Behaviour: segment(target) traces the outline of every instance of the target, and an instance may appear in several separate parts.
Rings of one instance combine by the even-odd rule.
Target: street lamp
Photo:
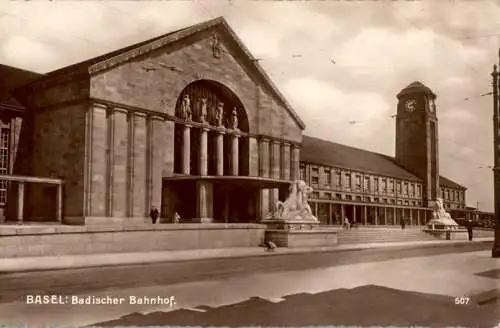
[[[500,102],[499,95],[500,91],[499,84],[499,80],[500,74],[497,70],[497,65],[494,65],[492,74],[493,98],[493,125],[494,159],[493,175],[494,177],[494,198],[495,220],[495,238],[492,250],[492,257],[496,258],[500,258],[500,147],[500,119],[499,108]],[[500,65],[500,48],[499,50],[499,67]]]

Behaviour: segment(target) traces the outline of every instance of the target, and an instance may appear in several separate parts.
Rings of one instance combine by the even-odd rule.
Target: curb
[[[29,272],[80,269],[106,267],[144,265],[158,263],[169,263],[212,260],[219,259],[253,258],[267,256],[282,256],[313,253],[332,253],[371,250],[389,248],[394,249],[399,248],[403,249],[414,248],[433,248],[449,246],[454,246],[490,244],[493,240],[464,241],[430,241],[415,243],[400,244],[396,242],[392,243],[364,244],[340,245],[328,247],[294,248],[280,248],[276,251],[266,251],[262,248],[229,249],[238,253],[230,254],[227,249],[212,249],[181,251],[165,251],[141,253],[111,253],[76,255],[53,257],[35,257],[0,259],[0,274],[8,274]],[[190,252],[176,257],[176,252]]]

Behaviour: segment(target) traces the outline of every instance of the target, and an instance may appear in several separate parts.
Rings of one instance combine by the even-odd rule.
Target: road
[[[492,246],[488,244],[472,244],[465,246],[450,246],[409,248],[372,249],[338,252],[283,255],[235,259],[224,259],[128,266],[35,272],[0,275],[0,323],[8,316],[8,324],[28,323],[33,324],[55,323],[60,324],[85,325],[113,320],[133,312],[168,311],[203,305],[216,307],[241,301],[256,296],[268,299],[279,299],[289,294],[321,292],[337,288],[352,288],[371,284],[409,291],[416,291],[456,297],[469,297],[493,290],[498,287],[495,279],[477,276],[477,273],[497,268],[499,261],[486,256]],[[80,296],[107,296],[127,298],[131,295],[168,298],[175,297],[175,304],[165,305],[141,305],[136,304],[114,305],[84,305],[66,304],[36,305],[25,304],[26,295],[39,295]],[[147,317],[128,322],[132,324],[151,323]],[[164,318],[167,322],[154,322],[154,324],[168,324],[172,318]],[[212,318],[208,323],[222,323]],[[361,294],[367,295],[373,292],[365,290]],[[245,324],[236,321],[223,323]],[[125,322],[114,322],[114,324],[128,324]],[[191,312],[188,318],[196,318]],[[281,322],[266,322],[275,325]],[[187,324],[181,320],[177,324]],[[355,303],[360,304],[359,298]]]

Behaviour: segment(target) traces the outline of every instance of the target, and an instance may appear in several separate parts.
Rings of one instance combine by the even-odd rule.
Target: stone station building
[[[10,135],[20,143],[11,148],[12,154],[22,147],[23,155],[18,168],[10,166],[9,174],[52,178],[65,183],[58,207],[56,194],[50,195],[47,188],[29,183],[27,189],[19,193],[29,206],[20,207],[13,205],[17,219],[57,216],[56,211],[61,210],[62,223],[79,224],[144,222],[152,206],[161,207],[161,221],[170,222],[175,212],[179,213],[184,222],[252,222],[270,212],[269,204],[277,203],[280,190],[285,193],[290,181],[299,178],[299,152],[304,124],[222,17],[206,22],[170,33],[123,49],[42,75],[28,78],[27,82],[13,91],[16,101],[22,108],[17,118],[7,121],[21,127]]]
[[[45,74],[37,74],[1,65],[2,82],[0,92],[0,216],[9,221],[57,219],[67,224],[99,224],[142,223],[153,205],[161,209],[161,222],[172,222],[175,213],[179,213],[183,222],[254,223],[268,214],[278,199],[284,200],[290,181],[301,178],[315,189],[310,202],[314,213],[325,224],[338,224],[346,217],[360,224],[398,224],[403,216],[412,224],[425,224],[429,218],[433,199],[439,196],[444,197],[446,209],[465,209],[465,187],[439,175],[437,111],[434,92],[419,82],[412,83],[398,94],[396,125],[396,157],[391,157],[302,135],[304,124],[223,18],[217,18]]]

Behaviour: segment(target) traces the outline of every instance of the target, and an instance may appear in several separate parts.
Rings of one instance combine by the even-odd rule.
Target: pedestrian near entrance
[[[351,227],[351,225],[349,219],[346,217],[345,216],[344,222],[344,226],[346,229],[350,229]]]
[[[473,239],[473,221],[469,219],[467,223],[468,239],[470,241],[474,240]]]
[[[406,224],[405,220],[406,222],[405,218],[401,218],[400,221],[401,226],[402,230],[405,230],[405,225]]]
[[[155,224],[156,224],[156,222],[159,216],[159,212],[157,208],[156,207],[152,207],[151,211],[150,212],[150,216],[152,220],[152,223]]]

